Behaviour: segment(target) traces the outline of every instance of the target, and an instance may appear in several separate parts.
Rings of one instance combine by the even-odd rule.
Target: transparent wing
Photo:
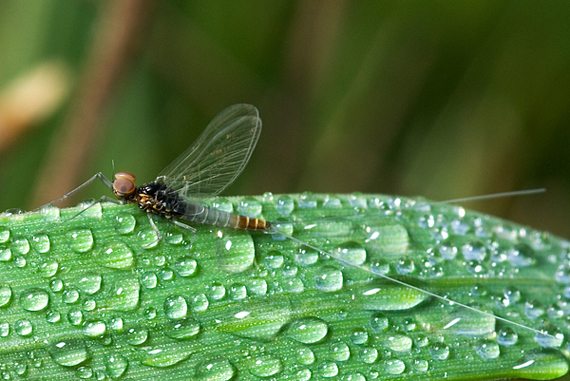
[[[255,107],[247,104],[238,104],[229,107],[220,112],[210,123],[197,140],[184,152],[160,173],[156,180],[166,183],[173,190],[187,198],[203,198],[212,197],[223,191],[242,171],[249,160],[257,142],[261,131],[261,120]]]

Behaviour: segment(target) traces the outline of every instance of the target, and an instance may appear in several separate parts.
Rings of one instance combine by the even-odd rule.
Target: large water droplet
[[[564,340],[564,335],[558,327],[554,326],[548,326],[543,329],[541,333],[535,333],[535,341],[543,347],[550,348],[557,348],[561,346]]]
[[[115,230],[120,234],[128,234],[134,231],[136,224],[136,220],[132,214],[125,212],[119,212],[115,217],[115,224],[114,222]]]
[[[94,273],[88,273],[84,274],[79,278],[78,283],[79,288],[84,292],[91,295],[96,293],[100,290],[102,281],[101,275]]]
[[[200,325],[195,319],[191,318],[186,318],[186,319],[170,322],[166,331],[166,335],[172,338],[182,340],[190,339],[198,334],[200,330]]]
[[[387,317],[383,313],[377,312],[371,315],[370,321],[370,325],[373,330],[377,332],[382,332],[386,331],[389,327],[389,321]]]
[[[22,255],[26,255],[30,250],[30,246],[29,242],[26,237],[21,236],[17,236],[13,238],[12,243],[12,251],[18,254]]]
[[[39,267],[38,271],[41,276],[45,278],[49,278],[53,276],[57,273],[59,266],[58,262],[54,260],[46,260],[48,261],[42,263]]]
[[[11,234],[10,230],[6,227],[4,226],[0,226],[0,243],[4,243],[8,242],[9,239]]]
[[[376,348],[372,347],[362,347],[359,353],[359,359],[363,362],[367,364],[371,364],[375,362],[377,360],[378,356],[378,351]]]
[[[10,287],[6,285],[2,285],[1,287],[0,285],[0,307],[3,307],[7,305],[11,299],[12,295],[12,291]]]
[[[233,213],[234,211],[233,205],[232,203],[229,199],[225,198],[219,198],[215,199],[211,206],[216,209],[219,210],[229,213]]]
[[[253,358],[249,367],[250,373],[256,376],[261,377],[270,377],[275,375],[281,372],[283,368],[283,365],[281,361],[278,357],[268,354],[263,354],[265,355],[260,355]]]
[[[25,310],[34,312],[44,310],[48,306],[49,302],[49,294],[45,290],[38,288],[32,288],[24,291],[20,294],[20,304]]]
[[[33,236],[32,240],[34,249],[39,253],[46,253],[50,250],[51,244],[50,240],[47,234],[40,233]]]
[[[231,230],[233,231],[226,231],[217,243],[217,261],[220,268],[224,271],[231,273],[238,273],[247,269],[252,266],[255,258],[255,250],[253,240],[250,234],[246,232]]]
[[[110,297],[97,303],[103,308],[107,308],[111,310],[120,311],[130,311],[138,307],[140,292],[140,284],[137,278],[122,278],[115,283],[115,286]]]
[[[405,369],[405,363],[401,360],[392,358],[385,360],[383,368],[386,372],[394,375],[403,373]]]
[[[103,321],[97,320],[89,320],[91,321],[86,321],[83,325],[83,331],[85,335],[91,338],[96,338],[102,336],[106,331],[106,325]]]
[[[71,325],[76,326],[80,326],[83,322],[83,317],[84,319],[83,313],[81,310],[77,309],[70,309],[67,315],[69,321]]]
[[[300,197],[298,203],[299,207],[302,208],[315,208],[317,205],[317,199],[315,195],[313,193],[309,192],[303,192]]]
[[[90,229],[86,228],[78,228],[72,230],[68,233],[68,237],[72,250],[78,253],[84,253],[92,249],[94,242],[94,238]]]
[[[297,361],[302,364],[305,365],[309,365],[315,362],[315,356],[313,351],[309,348],[305,347],[302,347],[297,350],[296,355],[297,353]]]
[[[186,277],[192,276],[196,272],[197,266],[197,262],[193,259],[188,256],[184,256],[176,260],[174,264],[174,269],[179,276]]]
[[[186,300],[182,296],[178,295],[171,295],[165,299],[164,306],[164,310],[165,314],[168,318],[173,320],[180,319],[186,317],[188,308]]]
[[[324,361],[318,364],[318,370],[320,375],[325,378],[329,378],[337,376],[339,372],[338,366],[335,362],[329,361]]]
[[[434,343],[429,349],[429,351],[432,357],[436,360],[441,360],[439,361],[445,360],[449,357],[450,351],[449,346],[443,343],[437,342],[439,343]]]
[[[342,341],[337,341],[339,342],[332,343],[329,349],[330,354],[331,358],[332,358],[337,361],[345,361],[349,359],[350,357],[350,350],[347,344]]]
[[[496,320],[491,311],[487,310],[480,306],[475,305],[472,307],[479,311],[475,311],[463,308],[459,309],[456,313],[451,314],[439,322],[434,322],[434,326],[440,326],[440,324],[444,324],[442,329],[447,329],[452,331],[459,335],[465,336],[476,337],[487,336],[495,331]],[[478,312],[480,311],[485,312],[485,313]]]
[[[248,281],[247,288],[252,295],[256,295],[258,296],[265,295],[267,292],[267,282],[262,278],[255,277],[253,278],[252,278]]]
[[[351,331],[349,336],[352,343],[356,345],[360,345],[365,344],[368,340],[368,334],[366,330],[360,327],[357,327]]]
[[[479,241],[471,241],[462,246],[462,252],[465,259],[468,260],[478,261],[481,262],[486,258],[487,254],[487,249],[483,243]]]
[[[99,263],[104,266],[110,268],[122,270],[129,270],[133,268],[134,264],[134,254],[130,248],[122,242],[116,241],[106,245],[99,251],[96,258]]]
[[[209,295],[211,300],[219,300],[223,299],[226,293],[226,290],[224,286],[219,282],[213,282],[209,288]]]
[[[49,350],[50,355],[55,362],[61,366],[72,367],[80,364],[87,360],[90,357],[86,347],[83,341],[72,339],[57,342],[52,345]]]
[[[113,378],[119,378],[123,375],[126,370],[128,366],[128,361],[123,355],[116,353],[112,353],[105,356],[105,363],[108,374]]]
[[[387,338],[387,344],[389,348],[396,352],[405,353],[410,352],[412,345],[412,340],[409,336],[401,334],[395,334],[397,335],[392,335]]]
[[[240,283],[234,283],[236,284],[231,285],[228,291],[228,295],[231,300],[240,300],[244,299],[247,295],[247,291],[246,286]]]
[[[21,336],[26,337],[31,335],[33,331],[33,327],[30,321],[24,319],[22,320],[18,320],[15,324],[14,328],[16,333]]]
[[[413,289],[396,286],[384,286],[378,287],[364,286],[358,292],[356,301],[360,302],[363,310],[382,311],[393,311],[409,309],[416,306],[427,298],[426,294]]]
[[[294,201],[289,196],[285,195],[284,196],[280,196],[277,200],[275,205],[277,210],[281,216],[286,217],[290,215],[294,209]]]
[[[319,257],[319,253],[314,249],[310,248],[301,247],[298,252],[295,256],[295,258],[296,262],[300,264],[302,266],[310,266],[318,262]]]
[[[518,334],[510,327],[500,328],[497,338],[499,343],[500,344],[504,346],[512,346],[516,344],[518,340]]]
[[[477,344],[476,350],[477,354],[483,358],[483,359],[488,360],[497,358],[500,354],[500,350],[499,345],[495,342],[485,340]]]
[[[191,308],[193,312],[201,312],[206,311],[209,305],[209,302],[205,294],[201,293],[196,295],[191,298]]]
[[[181,347],[171,346],[165,346],[158,348],[149,347],[143,348],[140,353],[144,354],[141,360],[141,364],[157,368],[163,368],[170,367],[189,358],[193,350],[190,348],[185,346]]]
[[[229,360],[223,357],[216,357],[203,362],[197,367],[197,376],[200,381],[228,381],[233,378],[236,373],[236,369],[229,361]]]
[[[157,275],[153,272],[148,272],[141,275],[141,281],[143,286],[148,289],[155,289],[158,283],[158,279]]]
[[[10,248],[0,247],[0,261],[7,262],[11,260],[12,258],[12,253]]]
[[[149,249],[153,248],[157,246],[159,242],[159,237],[156,231],[152,227],[148,227],[140,230],[137,235],[138,240],[141,244],[144,249]]]
[[[78,291],[75,289],[71,288],[64,290],[62,297],[62,301],[67,304],[72,304],[76,303],[79,299],[80,295]]]
[[[9,335],[10,329],[9,323],[3,322],[1,322],[0,325],[0,337],[6,337]]]
[[[138,328],[131,328],[127,331],[126,336],[126,340],[129,344],[137,346],[140,345],[144,344],[148,338],[149,332],[148,334],[148,329],[136,327]]]
[[[306,344],[312,344],[320,341],[328,334],[328,324],[324,321],[315,317],[306,317],[293,321],[287,329],[286,336],[299,342]]]
[[[341,271],[337,269],[330,267],[322,267],[316,272],[315,277],[315,284],[317,288],[322,291],[328,292],[332,292],[337,291],[341,289],[343,285],[343,275]]]
[[[349,241],[342,244],[337,247],[335,251],[336,255],[344,261],[356,266],[360,266],[365,262],[367,257],[366,250],[358,243],[353,241]]]
[[[249,197],[239,202],[237,210],[239,214],[252,218],[258,218],[261,214],[262,210],[262,206],[260,202],[253,198]]]
[[[61,316],[60,312],[56,310],[51,310],[53,311],[49,311],[46,315],[46,321],[53,324],[59,322],[61,318]]]

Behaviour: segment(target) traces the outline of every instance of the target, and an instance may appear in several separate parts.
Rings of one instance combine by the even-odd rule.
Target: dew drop
[[[407,275],[411,273],[415,270],[415,265],[413,261],[409,258],[399,258],[396,264],[396,270],[398,274],[403,275]]]
[[[292,293],[299,293],[303,292],[305,288],[304,284],[300,278],[296,277],[286,281],[283,287],[285,292]]]
[[[50,288],[54,293],[58,293],[62,291],[63,289],[63,281],[60,279],[55,278],[57,279],[52,279],[50,282]]]
[[[276,251],[271,251],[265,258],[265,262],[269,269],[277,269],[281,267],[283,265],[284,261],[284,257],[280,253]]]
[[[69,288],[63,292],[62,299],[63,302],[67,304],[73,304],[77,302],[79,298],[80,294],[79,293],[76,289]]]
[[[239,273],[249,268],[253,265],[255,257],[255,250],[253,240],[251,236],[248,232],[236,231],[226,231],[220,239],[217,244],[216,250],[217,254],[217,261],[220,268],[224,271],[230,273]]]
[[[184,238],[182,234],[175,232],[167,232],[165,235],[165,240],[168,244],[173,245],[179,245],[183,242]]]
[[[128,234],[134,231],[136,224],[136,220],[132,214],[125,212],[119,212],[115,217],[114,226],[117,233],[122,234]]]
[[[318,370],[321,376],[325,378],[329,378],[334,377],[338,375],[339,371],[338,367],[336,363],[331,361],[324,361],[318,364]]]
[[[21,336],[26,337],[31,335],[33,331],[33,328],[31,322],[27,320],[23,319],[17,321],[14,326],[14,329],[17,334]]]
[[[9,335],[10,329],[9,323],[3,322],[1,323],[0,324],[0,337],[6,337]]]
[[[198,380],[203,381],[228,381],[232,379],[235,375],[237,373],[235,367],[231,364],[229,360],[224,357],[216,357],[203,362],[198,366],[197,371]]]
[[[274,376],[282,371],[283,367],[281,360],[277,357],[267,354],[257,356],[252,359],[252,363],[249,368],[250,373],[256,376],[261,377],[269,377]]]
[[[164,310],[165,314],[168,318],[173,320],[180,319],[186,317],[188,308],[186,300],[182,296],[178,295],[171,295],[165,299],[164,304]]]
[[[302,208],[315,208],[317,205],[317,200],[314,194],[310,192],[303,192],[300,196],[300,198],[298,202],[299,207]]]
[[[17,267],[21,268],[25,267],[27,263],[26,259],[22,256],[19,255],[15,257],[15,261],[14,262]]]
[[[312,375],[311,371],[309,369],[305,368],[302,368],[298,370],[294,376],[295,377],[294,380],[297,381],[308,381],[311,379]]]
[[[477,354],[482,358],[486,360],[494,359],[498,357],[500,353],[499,345],[495,342],[484,340],[477,344],[476,349]]]
[[[417,360],[415,360],[413,366],[415,371],[416,370],[418,372],[425,372],[429,369],[429,365],[428,361],[421,359]]]
[[[186,319],[170,322],[166,331],[166,335],[174,339],[184,340],[189,339],[195,337],[199,333],[200,329],[200,325],[195,319],[191,318],[186,318]]]
[[[54,260],[49,260],[47,261],[42,263],[39,267],[38,271],[40,275],[41,276],[45,278],[49,278],[53,276],[57,273],[59,266],[58,262]]]
[[[50,250],[51,244],[50,240],[47,234],[40,233],[40,234],[35,235],[32,237],[32,241],[34,249],[39,253],[43,254],[48,252]]]
[[[84,292],[90,295],[97,293],[101,287],[102,279],[101,275],[94,273],[83,274],[79,279],[78,284],[79,288]]]
[[[253,295],[261,296],[266,294],[267,292],[267,287],[268,287],[267,283],[264,279],[255,277],[249,280],[247,286],[248,291]]]
[[[409,336],[401,334],[395,334],[397,335],[392,335],[387,338],[387,343],[389,348],[396,352],[405,353],[410,352],[412,345],[412,340]]]
[[[388,262],[386,260],[382,259],[377,259],[379,260],[374,260],[371,264],[370,269],[372,273],[379,275],[384,275],[388,274],[390,270],[390,266]]]
[[[158,272],[158,276],[160,280],[165,281],[169,281],[174,279],[174,272],[170,270],[166,269],[163,269]]]
[[[209,288],[209,295],[212,300],[219,300],[223,299],[226,293],[226,290],[224,286],[219,282],[213,282],[211,286]]]
[[[124,326],[123,319],[119,317],[115,317],[111,319],[109,323],[109,328],[115,331],[120,332],[122,331]]]
[[[198,294],[194,296],[193,296],[191,300],[191,308],[193,312],[201,312],[206,311],[209,305],[209,302],[205,294]]]
[[[479,241],[471,241],[462,246],[462,253],[465,259],[471,261],[477,261],[481,262],[486,258],[487,254],[487,249],[483,243]]]
[[[122,242],[116,241],[106,245],[97,253],[96,258],[100,264],[108,268],[123,270],[130,270],[134,265],[134,255],[131,249]]]
[[[345,361],[349,359],[350,357],[350,351],[348,345],[342,341],[339,341],[332,344],[331,345],[329,349],[330,355],[330,357],[337,361]]]
[[[346,374],[341,377],[341,381],[366,381],[366,380],[365,376],[360,373],[349,373],[351,374]]]
[[[30,246],[29,242],[25,237],[21,236],[17,236],[13,238],[12,243],[12,250],[16,253],[22,255],[26,255],[30,250]]]
[[[395,375],[403,373],[405,369],[405,363],[401,360],[392,358],[385,360],[383,368],[387,373]]]
[[[352,330],[349,336],[352,343],[356,345],[360,345],[365,344],[368,340],[368,334],[366,330],[362,328],[359,327]]]
[[[151,249],[157,246],[159,241],[159,237],[157,233],[152,227],[147,227],[142,229],[138,232],[137,237],[141,245],[145,249]]]
[[[197,267],[197,261],[187,256],[184,256],[176,260],[174,264],[174,269],[178,275],[184,277],[188,277],[194,275],[196,271]]]
[[[112,353],[105,356],[105,366],[108,373],[111,378],[120,378],[125,372],[128,366],[128,362],[126,358],[122,355],[117,353]]]
[[[536,319],[545,314],[545,310],[539,300],[529,300],[525,302],[525,313],[528,318],[532,319]]]
[[[67,317],[71,325],[76,326],[80,326],[83,322],[83,313],[81,310],[75,309],[71,309],[68,313]]]
[[[84,253],[92,249],[94,242],[94,238],[90,229],[86,228],[78,228],[72,230],[68,232],[68,237],[72,250],[78,253]]]
[[[295,259],[297,263],[304,267],[313,265],[318,262],[319,257],[319,253],[314,249],[301,247],[298,252],[295,256]]]
[[[105,303],[106,308],[117,311],[130,311],[138,307],[140,292],[140,284],[137,278],[122,278],[115,283],[111,297],[106,299],[105,302],[101,301],[101,304]]]
[[[297,361],[301,364],[305,365],[309,365],[315,362],[315,356],[313,351],[309,348],[305,347],[302,347],[298,349],[296,353],[297,357]]]
[[[512,346],[516,344],[518,340],[518,334],[510,327],[504,327],[506,328],[501,328],[498,333],[497,339],[499,344],[505,346]]]
[[[371,364],[375,362],[377,360],[378,356],[378,351],[376,348],[372,347],[364,347],[360,349],[359,354],[359,359],[363,362],[367,364]]]
[[[277,200],[275,205],[277,210],[281,216],[286,217],[287,217],[293,212],[295,205],[294,206],[294,201],[289,196],[285,195],[284,196],[280,196]]]
[[[328,324],[324,321],[315,317],[306,317],[294,321],[287,327],[286,336],[301,343],[310,344],[318,342],[325,338],[328,332]]]
[[[249,197],[239,202],[237,210],[239,214],[252,218],[258,218],[261,214],[262,210],[262,206],[260,202],[253,198]]]
[[[439,343],[435,343],[430,346],[429,351],[433,359],[442,361],[447,359],[449,357],[450,351],[449,347],[446,344],[437,342]]]
[[[59,322],[61,318],[61,314],[56,310],[51,310],[53,311],[49,311],[46,315],[46,321],[53,324]]]
[[[181,347],[165,346],[160,348],[144,347],[140,353],[144,354],[140,361],[144,365],[159,368],[163,368],[170,367],[189,358],[192,353],[190,348],[186,347]]]
[[[535,333],[535,340],[540,346],[548,348],[557,348],[561,346],[564,340],[564,335],[558,327],[554,326],[548,326],[539,333]]]
[[[322,267],[316,272],[315,277],[315,282],[316,288],[322,291],[328,292],[332,292],[337,291],[341,289],[343,285],[343,275],[341,271],[337,269],[330,267]]]
[[[8,248],[0,247],[0,261],[7,262],[11,260],[12,258],[12,253],[10,248]]]
[[[158,279],[156,274],[152,272],[147,272],[141,275],[141,282],[144,287],[148,289],[155,289],[158,283]]]
[[[335,251],[337,255],[344,261],[356,266],[360,266],[365,262],[367,257],[366,250],[359,243],[352,241],[348,241],[338,246]]]
[[[246,286],[240,283],[236,283],[236,284],[231,285],[228,291],[228,295],[231,300],[240,300],[244,299],[247,295],[247,291]]]
[[[74,339],[65,340],[57,342],[52,345],[49,350],[50,355],[55,362],[61,366],[72,367],[80,364],[90,358],[86,346],[82,341]]]
[[[137,346],[144,344],[147,340],[149,334],[147,329],[143,328],[131,328],[127,331],[126,336],[126,340],[129,344]]]
[[[49,302],[49,294],[45,290],[38,288],[32,288],[24,291],[20,294],[20,304],[25,310],[33,312],[42,311],[48,306]]]
[[[225,198],[218,198],[212,203],[212,207],[218,210],[220,210],[229,213],[233,213],[234,211],[233,205],[231,201],[229,199]]]
[[[6,227],[4,226],[0,226],[0,243],[4,243],[8,242],[9,239],[11,234],[10,230]]]
[[[89,320],[91,321],[86,321],[83,325],[83,331],[86,336],[92,338],[96,338],[102,336],[106,331],[106,325],[103,321],[97,320]]]
[[[389,321],[385,314],[378,312],[374,312],[376,313],[372,313],[370,320],[370,325],[372,329],[376,332],[385,332],[389,327]]]
[[[10,302],[12,295],[12,291],[10,287],[6,285],[2,285],[1,287],[0,285],[0,307],[4,307],[5,306]]]

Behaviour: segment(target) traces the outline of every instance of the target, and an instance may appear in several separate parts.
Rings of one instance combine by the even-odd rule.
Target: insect
[[[179,221],[192,222],[236,229],[259,230],[268,231],[272,224],[264,220],[226,212],[204,206],[199,200],[214,197],[223,191],[244,169],[257,143],[261,130],[262,123],[257,110],[254,106],[246,104],[236,104],[221,111],[209,124],[197,140],[185,151],[159,174],[155,181],[136,187],[136,176],[129,172],[119,172],[114,175],[114,182],[109,180],[100,172],[78,187],[52,203],[59,202],[97,179],[102,181],[122,203],[134,203],[147,213],[150,222],[160,239],[160,232],[150,216],[154,214],[168,219],[178,226],[196,233],[196,229]],[[97,201],[110,201],[106,196]]]
[[[348,262],[338,255],[324,250],[283,232],[266,220],[226,212],[205,206],[201,200],[219,195],[243,171],[257,143],[261,130],[262,123],[257,110],[253,105],[237,104],[224,109],[211,121],[197,141],[161,172],[155,181],[136,187],[136,176],[129,172],[117,172],[112,182],[99,172],[75,189],[50,204],[61,201],[97,179],[102,181],[122,203],[136,203],[146,214],[160,241],[161,235],[153,220],[152,215],[162,216],[178,226],[194,233],[192,243],[196,235],[196,229],[183,222],[191,222],[237,229],[257,230],[272,234],[278,234],[303,246],[309,247],[324,255],[334,258],[344,265],[357,268],[389,281],[415,290],[436,298],[485,315],[489,315],[504,321],[538,333],[538,330],[452,300],[387,275],[371,273],[370,268]],[[510,195],[533,193],[538,190],[508,193]],[[111,200],[104,196],[83,210],[99,202]],[[504,196],[504,194],[490,196]]]

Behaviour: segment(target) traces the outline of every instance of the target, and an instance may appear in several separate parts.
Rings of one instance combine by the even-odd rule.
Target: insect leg
[[[61,197],[48,203],[47,205],[52,205],[56,203],[64,200],[73,194],[87,186],[97,179],[101,180],[108,188],[113,189],[113,183],[109,180],[100,172],[99,172],[83,183],[71,191],[65,194]],[[102,199],[97,202],[104,201]],[[109,201],[106,198],[105,201]],[[37,210],[42,207],[35,209]]]
[[[185,224],[175,220],[171,220],[171,222],[175,224],[177,226],[183,228],[192,232],[193,234],[192,240],[191,241],[189,250],[190,249],[191,249],[195,240],[197,234],[197,230],[191,226]]]
[[[151,247],[158,243],[162,238],[162,235],[160,231],[156,225],[152,217],[152,215],[151,213],[147,213],[148,218],[151,226],[153,229],[157,234],[157,240],[148,246],[152,246]]]

